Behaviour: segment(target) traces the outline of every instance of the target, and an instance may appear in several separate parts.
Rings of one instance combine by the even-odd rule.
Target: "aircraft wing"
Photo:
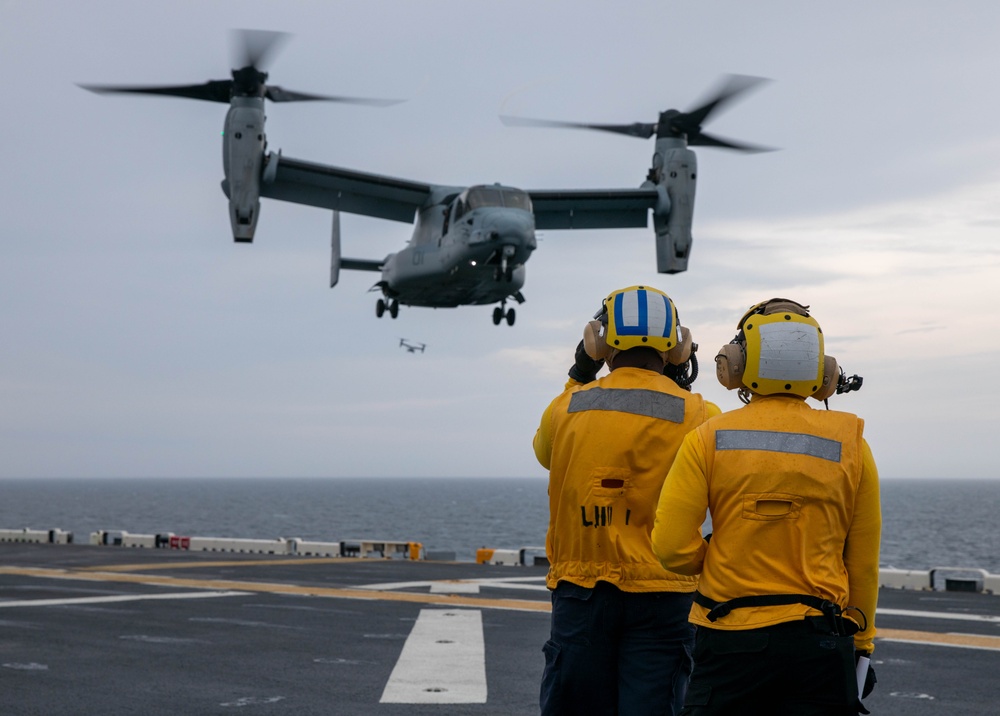
[[[426,202],[432,190],[431,185],[282,157],[279,152],[269,154],[263,172],[260,188],[260,196],[274,199],[413,224],[416,210]]]
[[[553,229],[643,228],[647,226],[649,210],[657,205],[658,195],[656,188],[640,188],[634,189],[584,190],[532,190],[528,192],[534,208],[536,228],[540,230]]]
[[[381,271],[386,261],[381,260],[349,259],[345,258],[340,261],[340,267],[344,269],[356,270]]]

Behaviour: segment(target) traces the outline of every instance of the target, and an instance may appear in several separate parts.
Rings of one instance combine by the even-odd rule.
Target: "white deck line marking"
[[[882,609],[880,608],[876,610],[876,616],[883,615],[902,616],[933,619],[967,621],[994,623],[1000,623],[1000,616],[938,612],[891,609]]]
[[[487,695],[484,642],[481,610],[444,610],[422,609],[417,619],[382,694],[380,703],[486,703]]]
[[[440,582],[430,582],[430,593],[468,594],[478,594],[480,591],[478,583],[458,581],[444,581]]]
[[[382,591],[398,589],[427,587],[435,583],[434,581],[412,581],[408,582],[399,582],[379,583],[363,585],[357,585],[352,588],[363,589],[378,591]],[[447,580],[438,580],[438,581],[447,583]]]
[[[400,589],[430,587],[433,593],[448,592],[447,586],[470,584],[479,586],[502,587],[509,585],[513,588],[519,588],[532,590],[548,588],[544,586],[545,576],[539,577],[522,577],[500,578],[444,580],[378,583],[365,585],[359,585],[353,588],[382,591]],[[538,582],[542,585],[524,584],[527,582]],[[435,585],[443,585],[436,589]]]
[[[942,642],[940,641],[920,640],[916,639],[888,637],[882,638],[877,638],[879,642],[892,642],[910,644],[915,644],[953,648],[996,651],[1000,651],[1000,647],[995,647],[971,644]]]
[[[88,604],[114,603],[147,600],[160,600],[193,599],[221,597],[245,595],[249,592],[231,591],[217,591],[215,592],[192,592],[176,593],[108,596],[55,599],[46,599],[7,601],[0,601],[0,608],[21,607],[56,606]]]
[[[493,582],[489,583],[479,582],[480,586],[487,586],[492,588],[509,589],[536,591],[549,591],[548,587],[543,584],[542,585],[528,584],[509,582]]]

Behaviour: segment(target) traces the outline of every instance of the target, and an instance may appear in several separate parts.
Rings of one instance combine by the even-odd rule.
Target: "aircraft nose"
[[[484,232],[487,240],[491,243],[517,247],[518,253],[529,253],[535,249],[537,245],[535,237],[533,217],[525,211],[523,216],[518,212],[505,212],[492,216],[484,226]]]

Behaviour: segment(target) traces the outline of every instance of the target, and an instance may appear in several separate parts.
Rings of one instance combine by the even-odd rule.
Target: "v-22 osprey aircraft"
[[[400,338],[399,347],[405,348],[409,353],[424,352],[426,347],[426,344],[419,342],[411,342],[404,338]]]
[[[320,100],[383,105],[395,102],[292,92],[266,83],[268,74],[258,68],[285,35],[260,31],[244,31],[236,36],[244,45],[242,68],[232,70],[232,80],[215,80],[199,85],[159,87],[83,86],[92,91],[170,95],[230,103],[223,135],[223,190],[228,198],[234,241],[252,243],[262,197],[333,210],[330,287],[338,284],[340,269],[378,271],[382,277],[371,290],[381,290],[375,315],[397,317],[400,305],[438,308],[499,303],[493,312],[493,323],[515,324],[515,311],[507,302],[524,303],[525,264],[537,247],[536,230],[646,228],[652,211],[658,272],[671,274],[687,270],[698,163],[689,145],[712,146],[754,152],[764,149],[715,137],[701,130],[706,118],[730,99],[763,81],[756,77],[729,76],[711,99],[689,112],[665,110],[654,123],[594,124],[500,117],[508,125],[585,128],[656,140],[651,169],[640,188],[597,190],[528,190],[497,184],[462,187],[410,181],[289,158],[266,150],[264,99],[278,102]],[[340,211],[414,224],[412,236],[404,248],[379,260],[348,258],[341,256]]]

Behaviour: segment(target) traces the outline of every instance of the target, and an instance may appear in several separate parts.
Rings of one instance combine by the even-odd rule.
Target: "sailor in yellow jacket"
[[[652,536],[654,549],[665,568],[684,574],[701,576],[690,619],[698,627],[694,669],[682,714],[693,716],[732,714],[793,715],[868,713],[860,701],[856,662],[873,651],[881,521],[877,468],[863,433],[863,421],[850,413],[814,410],[805,403],[807,395],[820,400],[861,387],[860,377],[845,378],[833,357],[824,354],[822,332],[805,307],[786,299],[773,299],[750,308],[739,324],[739,335],[717,355],[717,376],[728,389],[739,388],[746,407],[711,419],[687,436],[668,474],[661,493]],[[714,531],[703,540],[700,528],[708,509]],[[861,679],[866,696],[875,683],[871,669]]]
[[[686,433],[720,411],[689,390],[698,368],[689,331],[678,324],[677,311],[669,297],[650,287],[635,286],[609,294],[597,316],[587,327],[565,390],[545,410],[533,444],[538,461],[549,470],[550,520],[546,542],[550,568],[547,581],[553,600],[551,639],[544,646],[546,661],[540,699],[543,714],[675,714],[682,704],[689,671],[693,632],[687,618],[698,579],[665,571],[652,551],[650,536],[656,504],[666,471]],[[595,379],[606,358],[611,374]]]

